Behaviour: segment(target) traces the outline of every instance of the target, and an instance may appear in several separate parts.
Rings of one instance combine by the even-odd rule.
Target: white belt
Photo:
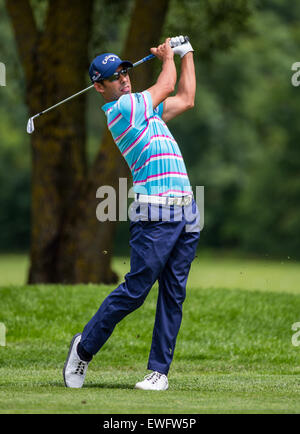
[[[166,205],[170,206],[173,205],[181,206],[185,206],[189,205],[192,201],[193,197],[192,195],[188,195],[184,196],[176,197],[161,196],[151,195],[135,194],[135,200],[142,203],[148,203]]]

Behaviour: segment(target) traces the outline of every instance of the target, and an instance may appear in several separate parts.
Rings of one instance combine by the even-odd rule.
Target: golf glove
[[[185,42],[185,40],[183,36],[181,34],[180,36],[172,37],[170,42],[173,49],[174,54],[178,54],[182,58],[189,52],[194,51],[190,43],[191,42]]]

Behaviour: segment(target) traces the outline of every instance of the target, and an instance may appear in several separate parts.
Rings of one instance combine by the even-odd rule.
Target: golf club
[[[29,118],[28,122],[27,123],[27,133],[31,134],[34,130],[34,119],[46,113],[51,110],[83,93],[94,87],[94,83],[86,88],[61,101],[54,105]],[[152,54],[151,54],[147,56],[138,61],[133,64],[133,67],[135,67],[154,58],[156,56]],[[189,40],[188,36],[184,36],[184,41],[181,43],[183,44],[189,41]],[[172,48],[173,48],[171,43],[170,43]]]

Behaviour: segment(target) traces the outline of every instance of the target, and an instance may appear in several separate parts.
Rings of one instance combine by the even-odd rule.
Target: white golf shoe
[[[168,388],[168,381],[167,376],[156,371],[154,371],[150,374],[145,376],[143,381],[136,383],[135,387],[136,389],[145,390],[156,390],[160,391],[169,389]]]
[[[63,370],[63,374],[65,386],[71,388],[81,388],[84,382],[89,362],[84,361],[80,359],[77,353],[77,346],[81,339],[81,334],[79,333],[73,337],[71,342],[69,351]]]

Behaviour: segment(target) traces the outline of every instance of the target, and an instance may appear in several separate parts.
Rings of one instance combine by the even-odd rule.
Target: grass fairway
[[[117,326],[111,338],[90,364],[85,385],[81,390],[66,389],[63,384],[62,370],[71,337],[84,326],[113,287],[102,285],[43,285],[27,286],[23,284],[26,271],[26,259],[20,255],[0,258],[0,321],[7,326],[6,347],[0,347],[0,413],[246,413],[300,413],[300,348],[292,345],[292,324],[300,321],[300,268],[298,263],[227,259],[214,257],[198,257],[192,267],[184,309],[183,321],[169,378],[170,388],[165,392],[147,392],[133,389],[134,384],[145,375],[156,306],[157,286],[154,286],[143,306],[125,319]],[[129,259],[115,259],[115,267],[121,275],[128,271]]]

